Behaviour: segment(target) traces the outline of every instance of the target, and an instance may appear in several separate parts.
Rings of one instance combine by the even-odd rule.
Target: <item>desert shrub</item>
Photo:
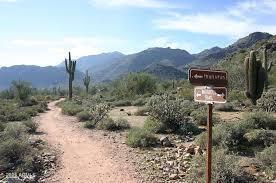
[[[226,103],[224,104],[219,104],[215,106],[215,110],[220,111],[230,112],[235,111],[233,105],[230,103]]]
[[[110,105],[109,107],[108,105],[104,103],[100,103],[102,104],[94,105],[89,112],[91,113],[91,121],[96,124],[104,119],[108,118],[108,113],[110,109]]]
[[[276,90],[271,90],[269,91],[264,93],[260,99],[258,100],[257,105],[262,109],[267,112],[276,112]]]
[[[91,121],[88,121],[84,122],[84,127],[90,129],[94,129],[95,127],[95,123]]]
[[[268,146],[274,143],[276,143],[276,133],[272,131],[268,130],[260,129],[254,129],[256,130],[252,130],[244,135],[245,139],[247,139],[247,140],[251,146]]]
[[[223,123],[216,125],[213,129],[213,138],[212,136],[214,146],[219,146],[224,148],[228,150],[235,150],[239,148],[239,145],[246,143],[246,139],[244,137],[245,132],[246,134],[246,129],[244,125],[241,123],[229,124],[231,123]],[[206,131],[198,136],[197,137],[195,141],[201,147],[205,149],[206,147],[207,140],[206,135]]]
[[[120,101],[116,101],[112,103],[113,105],[118,107],[123,106],[131,106],[131,102],[128,100],[118,100]]]
[[[181,88],[179,88],[177,92],[178,96],[184,99],[189,100],[191,100],[189,101],[193,100],[193,96],[194,90],[193,86],[188,82],[186,81],[182,83]]]
[[[30,118],[30,115],[24,111],[12,111],[6,115],[7,122],[8,121],[22,121],[26,120]]]
[[[148,108],[146,107],[139,107],[138,109],[134,114],[134,115],[139,116],[147,116],[148,110]]]
[[[60,104],[60,105],[62,109],[62,113],[67,115],[74,116],[78,113],[82,111],[83,110],[82,107],[74,102],[71,102],[67,101],[65,102]]]
[[[82,111],[78,113],[76,114],[78,115],[76,115],[79,121],[87,121],[91,119],[91,114],[87,111]]]
[[[151,117],[148,117],[145,122],[143,127],[144,129],[154,133],[160,133],[165,132],[165,128],[163,124],[157,120]]]
[[[176,100],[170,100],[170,96],[168,95],[163,95],[161,96],[154,96],[148,101],[147,106],[149,110],[149,115],[164,124],[165,127],[170,130],[175,131],[180,128],[180,124],[185,124],[188,120],[189,119],[187,115],[186,108],[190,108],[189,104],[183,101],[178,99]]]
[[[3,137],[6,138],[13,138],[18,139],[22,138],[23,139],[26,135],[26,127],[23,125],[19,123],[9,123],[6,127],[3,132]]]
[[[229,90],[229,95],[227,96],[227,100],[232,101],[236,101],[236,100],[241,102],[246,100],[246,97],[243,91],[237,90],[231,90],[230,92]]]
[[[135,129],[131,129],[127,135],[126,144],[132,147],[148,147],[155,146],[157,143],[157,139],[152,133],[147,130],[139,128],[133,128]]]
[[[113,81],[112,86],[113,84],[113,89],[112,93],[118,97],[119,98],[131,98],[136,96],[137,95],[143,95],[149,93],[151,94],[155,92],[157,87],[155,79],[149,74],[140,72],[142,73],[131,73],[127,75],[121,77],[120,79]]]
[[[27,120],[29,121],[24,121],[23,123],[26,127],[27,132],[30,133],[35,133],[39,125],[37,125],[39,124],[31,120]]]
[[[190,115],[193,119],[194,122],[198,125],[206,125],[207,123],[207,114],[206,110],[195,110],[197,111],[193,111]]]
[[[130,126],[127,120],[125,119],[118,119],[114,120],[110,118],[105,118],[107,119],[104,119],[97,123],[97,127],[98,129],[111,131],[124,130],[130,128]]]
[[[188,123],[182,123],[182,124],[180,123],[179,129],[176,130],[176,134],[177,133],[180,135],[196,135],[200,133],[201,131],[195,124],[191,122],[186,122]]]
[[[274,144],[269,147],[265,148],[261,153],[260,151],[257,155],[257,158],[260,162],[262,166],[262,167],[271,177],[275,178],[276,176],[276,155],[275,157],[276,151],[276,144]]]
[[[22,105],[25,106],[30,106],[37,105],[38,104],[38,100],[33,96],[32,96],[28,98],[26,98],[23,102],[22,100]]]
[[[13,91],[15,94],[16,98],[22,101],[26,101],[31,94],[31,88],[29,83],[22,81],[18,80],[20,81],[12,81],[12,87],[11,87]]]
[[[142,106],[146,104],[148,102],[143,98],[139,98],[135,100],[132,102],[133,107],[134,106]]]
[[[33,117],[37,115],[38,111],[36,108],[32,107],[25,107],[24,110],[24,112],[28,114],[28,115]]]
[[[227,154],[224,150],[215,150],[217,151],[213,151],[212,160],[212,182],[217,183],[223,183],[240,182],[241,178],[241,170],[238,164],[238,160],[236,156]],[[189,182],[204,182],[206,179],[206,174],[205,167],[206,169],[205,162],[206,164],[205,156],[201,155],[197,155],[194,159],[191,164],[191,167],[186,178]]]
[[[243,120],[244,125],[248,128],[254,129],[258,129],[262,128],[263,129],[276,130],[276,118],[275,118],[269,114],[264,112],[258,111],[254,112],[253,112],[246,115],[244,121]]]
[[[4,131],[5,127],[5,125],[4,124],[0,122],[0,132]]]

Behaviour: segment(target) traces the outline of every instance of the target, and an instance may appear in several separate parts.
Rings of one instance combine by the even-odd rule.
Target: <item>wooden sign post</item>
[[[227,73],[223,71],[216,70],[196,69],[190,69],[189,72],[189,80],[191,84],[196,86],[194,90],[194,100],[197,102],[205,103],[208,105],[207,126],[207,146],[206,169],[206,183],[211,183],[211,177],[212,147],[212,116],[213,104],[216,103],[226,103],[227,91],[226,87],[228,82],[227,77]]]

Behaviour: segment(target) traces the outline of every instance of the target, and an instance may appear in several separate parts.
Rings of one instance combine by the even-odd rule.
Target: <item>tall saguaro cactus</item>
[[[268,64],[267,51],[267,45],[264,46],[263,55],[263,67],[266,73],[267,76],[268,74],[268,72],[271,70],[272,66],[272,62],[271,60]],[[269,85],[268,81],[268,77],[267,77],[265,83],[265,91],[269,90],[268,89],[268,85]]]
[[[250,53],[250,57],[245,58],[245,63],[244,61],[245,66],[246,86],[247,88],[246,95],[251,101],[253,105],[256,105],[256,101],[261,97],[264,87],[264,84],[267,78],[265,70],[262,66],[262,63],[256,59],[256,53],[255,51],[251,51]]]
[[[74,78],[75,71],[76,65],[76,61],[72,61],[71,58],[71,54],[69,51],[69,60],[65,59],[65,62],[66,70],[69,76],[69,100],[73,99],[72,98],[72,85]]]
[[[86,89],[86,93],[88,94],[89,87],[90,81],[90,77],[88,73],[88,70],[86,70],[86,73],[84,78],[83,79],[83,84],[85,85]]]

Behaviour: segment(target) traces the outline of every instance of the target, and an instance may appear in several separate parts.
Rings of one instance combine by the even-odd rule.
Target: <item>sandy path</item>
[[[60,153],[60,167],[55,174],[45,182],[72,183],[89,183],[104,182],[109,183],[120,182],[139,182],[134,169],[129,161],[124,155],[126,150],[108,139],[100,132],[83,129],[80,124],[76,122],[75,118],[62,115],[60,108],[55,106],[56,101],[49,104],[50,111],[38,117],[38,119],[40,126],[39,130],[45,133],[42,137],[45,140],[52,146],[58,149]]]

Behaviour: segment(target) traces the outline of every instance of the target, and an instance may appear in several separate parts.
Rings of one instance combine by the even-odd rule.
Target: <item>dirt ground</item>
[[[147,116],[135,116],[134,113],[140,108],[136,106],[126,106],[124,107],[117,107],[111,110],[109,114],[111,118],[116,119],[120,118],[124,118],[124,119],[128,120],[128,121],[132,127],[143,127],[144,121],[146,120]],[[123,109],[123,111],[119,111],[122,109]],[[129,114],[131,115],[128,115]]]
[[[120,140],[114,136],[105,134],[104,132],[85,129],[77,121],[74,117],[65,116],[61,114],[61,109],[55,106],[56,102],[52,102],[48,105],[50,110],[42,114],[36,119],[40,123],[39,131],[45,134],[41,138],[47,142],[51,146],[58,150],[60,159],[60,165],[55,174],[46,180],[47,183],[96,183],[100,182],[111,183],[119,183],[126,182],[130,183],[135,182],[142,182],[142,178],[135,168],[135,163],[137,155]]]

